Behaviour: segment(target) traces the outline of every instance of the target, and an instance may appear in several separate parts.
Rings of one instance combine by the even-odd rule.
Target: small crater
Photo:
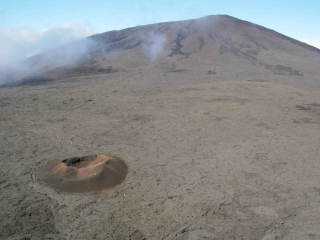
[[[46,176],[42,179],[50,186],[58,190],[66,192],[86,192],[99,191],[105,189],[110,189],[123,182],[127,174],[128,170],[127,166],[123,160],[117,157],[105,155],[93,155],[69,158],[57,163],[51,165],[45,169]]]

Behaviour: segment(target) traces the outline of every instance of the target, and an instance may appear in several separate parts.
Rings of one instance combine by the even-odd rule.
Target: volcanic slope
[[[264,80],[288,81],[303,85],[307,84],[311,86],[319,85],[320,75],[320,50],[308,45],[261,26],[226,15],[215,15],[196,19],[184,21],[162,23],[135,27],[117,31],[113,31],[94,35],[84,40],[74,43],[44,54],[35,56],[27,61],[31,68],[37,69],[24,79],[27,82],[45,82],[70,76],[89,74],[107,74],[116,72],[149,73],[156,76],[156,81],[175,80],[177,74],[189,81],[200,79],[205,80]],[[75,51],[80,51],[79,56],[73,56]]]
[[[150,25],[105,33],[87,38],[89,45],[80,61],[53,67],[54,60],[60,60],[68,51],[59,50],[27,60],[38,66],[39,74],[19,86],[0,88],[0,239],[80,239],[149,240],[232,239],[265,240],[320,239],[320,190],[319,186],[320,102],[319,73],[319,50],[265,28],[227,16],[212,16],[195,20]],[[46,175],[53,177],[54,182],[46,180]]]

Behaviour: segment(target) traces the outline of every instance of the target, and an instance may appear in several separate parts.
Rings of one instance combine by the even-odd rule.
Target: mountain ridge
[[[202,19],[211,18],[215,18],[219,17],[226,18],[238,23],[251,25],[253,27],[263,30],[268,31],[273,34],[277,34],[278,36],[286,39],[291,41],[300,46],[303,46],[312,50],[314,50],[319,53],[320,53],[320,49],[315,46],[281,33],[281,32],[277,31],[265,26],[250,22],[251,21],[241,19],[227,14],[216,14],[212,15],[207,15],[199,18],[195,18],[184,20],[169,21],[165,21],[157,23],[146,24],[134,26],[116,30],[112,30],[104,32],[91,35],[86,38],[94,38],[100,35],[130,30],[134,30],[141,27],[150,27],[159,25],[164,24],[181,23],[190,21],[194,21]]]
[[[204,17],[187,20],[156,23],[132,27],[121,30],[115,30],[93,35],[74,43],[69,44],[46,53],[31,57],[26,61],[31,73],[25,74],[16,82],[24,84],[43,82],[75,76],[95,74],[108,74],[123,71],[144,71],[151,66],[158,75],[164,75],[168,72],[180,73],[182,78],[186,70],[191,71],[206,80],[210,74],[210,79],[221,80],[245,80],[256,79],[293,81],[313,84],[319,84],[320,49],[260,25],[243,20],[227,15],[209,15]]]
[[[157,23],[148,24],[125,28],[126,29],[117,30],[113,30],[105,32],[92,35],[87,38],[92,39],[99,39],[99,38],[107,35],[120,34],[124,32],[138,31],[145,28],[151,28],[169,24],[180,24],[189,23],[193,21],[196,21],[210,19],[216,19],[221,20],[221,18],[241,25],[246,25],[275,35],[282,39],[285,39],[298,46],[306,48],[306,49],[314,51],[320,54],[320,49],[307,43],[281,33],[270,28],[265,27],[261,25],[253,23],[249,21],[240,19],[229,15],[224,14],[221,14],[217,15],[210,15],[199,18],[190,19],[188,20],[168,21]]]

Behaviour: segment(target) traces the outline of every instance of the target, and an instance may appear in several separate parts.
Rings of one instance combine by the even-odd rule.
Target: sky
[[[39,0],[0,0],[0,64],[8,59],[13,59],[35,54],[41,51],[96,33],[152,23],[188,19],[217,14],[227,14],[242,19],[259,24],[320,48],[320,1],[316,0],[303,1],[299,0],[237,0],[230,1],[198,0],[178,0],[174,1],[164,0],[119,0],[115,1],[107,0],[53,0],[49,1]]]

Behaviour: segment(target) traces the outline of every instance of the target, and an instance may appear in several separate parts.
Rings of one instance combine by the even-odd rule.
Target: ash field
[[[8,73],[0,92],[0,239],[20,240],[25,239],[127,239],[135,240],[254,239],[268,240],[320,239],[320,158],[320,50],[266,28],[225,15],[216,15],[192,20],[154,24],[94,35],[82,41],[31,58],[26,61],[28,71]],[[84,41],[87,45],[79,59],[64,55],[75,51]],[[68,60],[62,64],[56,62],[61,59]]]

